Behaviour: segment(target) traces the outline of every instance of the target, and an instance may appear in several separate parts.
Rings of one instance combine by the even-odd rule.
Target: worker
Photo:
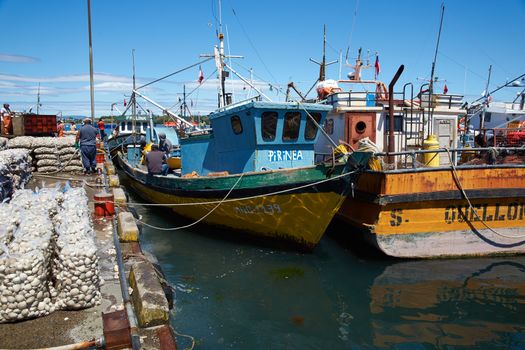
[[[72,131],[76,131],[76,126],[74,122],[69,123],[71,124],[70,130]]]
[[[57,123],[57,136],[59,137],[63,137],[64,135],[64,125],[62,121],[60,119]]]
[[[167,157],[165,153],[159,150],[159,146],[153,143],[151,151],[146,154],[145,160],[148,170],[148,175],[167,175],[169,170],[168,164],[166,163]]]
[[[3,123],[2,133],[6,135],[12,134],[12,113],[10,109],[10,105],[6,103],[4,103],[0,113],[2,118],[2,125]]]
[[[159,150],[163,152],[169,157],[170,157],[173,146],[170,140],[166,138],[166,134],[164,133],[159,133]]]
[[[106,137],[105,129],[105,125],[103,119],[104,118],[100,118],[97,124],[100,134],[101,139],[104,141]]]
[[[97,138],[100,138],[100,134],[98,129],[92,126],[90,118],[86,118],[82,127],[78,131],[76,135],[76,141],[75,146],[80,149],[82,157],[82,162],[84,169],[84,174],[89,175],[96,172],[96,148]]]

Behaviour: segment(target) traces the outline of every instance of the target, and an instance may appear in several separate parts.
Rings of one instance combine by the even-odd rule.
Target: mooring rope
[[[473,206],[464,189],[458,176],[457,171],[448,148],[445,148],[451,164],[452,173],[458,187],[462,194],[466,200],[472,212],[481,223],[489,230],[495,234],[499,236],[507,238],[516,239],[525,238],[525,234],[516,236],[508,235],[498,232],[489,226],[478,214],[476,210]]]
[[[146,226],[157,230],[166,231],[174,231],[191,227],[197,224],[203,220],[216,210],[227,198],[243,177],[245,173],[241,174],[241,175],[236,182],[230,189],[223,199],[217,203],[215,207],[214,207],[208,212],[203,216],[194,222],[190,224],[177,227],[168,228],[164,228],[152,225],[145,222],[139,219],[136,219],[136,221]]]
[[[207,205],[221,203],[226,203],[230,202],[248,200],[255,199],[267,196],[271,196],[290,192],[301,189],[318,185],[327,182],[335,180],[353,174],[357,172],[357,170],[349,172],[315,182],[291,188],[268,193],[257,195],[245,197],[226,199],[211,201],[204,202],[182,203],[150,203],[130,202],[125,205],[133,207],[136,206],[142,206],[146,207],[150,206],[152,207],[156,206],[163,207],[186,206],[201,205]],[[112,202],[116,204],[118,203]]]

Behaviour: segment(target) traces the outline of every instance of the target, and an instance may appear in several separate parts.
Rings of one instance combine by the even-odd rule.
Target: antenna
[[[490,95],[488,90],[491,76],[492,65],[490,65],[489,68],[487,82],[486,87],[484,93],[484,98],[485,100],[483,104],[483,109],[480,120],[480,132],[484,127],[485,121],[485,117],[486,109],[488,105],[488,98]]]
[[[437,40],[434,58],[432,64],[430,80],[429,85],[429,121],[429,136],[432,131],[432,124],[433,110],[432,103],[433,89],[434,79],[435,67],[440,40],[441,33],[442,31],[442,27],[445,7],[443,2],[442,7],[440,23]]]
[[[134,94],[133,93],[132,98],[133,100],[131,101],[132,105],[132,124],[133,132],[135,131],[136,127],[136,99]],[[132,49],[132,67],[133,87],[133,91],[135,91],[136,87],[135,65],[135,57],[134,52],[135,54],[135,49]]]
[[[320,66],[319,81],[324,81],[326,78],[326,68],[327,66],[338,62],[338,60],[335,60],[328,63],[326,63],[326,25],[324,25],[323,30],[323,52],[322,61],[318,62],[310,58],[310,61],[319,65]]]

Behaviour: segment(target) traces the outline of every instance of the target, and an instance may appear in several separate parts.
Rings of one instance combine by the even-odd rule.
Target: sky
[[[446,83],[449,93],[465,95],[466,102],[477,99],[485,89],[490,64],[492,68],[489,91],[525,73],[525,50],[520,33],[525,15],[525,0],[492,1],[488,0],[410,1],[377,0],[373,1],[353,0],[324,2],[307,0],[222,0],[221,12],[217,0],[178,1],[174,0],[91,0],[92,30],[96,116],[119,113],[110,109],[113,103],[122,111],[124,100],[128,101],[132,88],[132,52],[134,52],[137,85],[142,85],[203,60],[199,55],[212,53],[221,16],[227,54],[244,56],[230,60],[231,66],[273,100],[284,100],[287,82],[293,82],[302,93],[306,93],[316,81],[319,69],[309,58],[320,61],[322,54],[323,24],[327,29],[327,61],[340,60],[353,63],[360,47],[373,65],[377,51],[381,68],[378,79],[388,84],[401,64],[406,67],[396,86],[399,92],[405,83],[412,82],[416,90],[429,79],[437,41],[442,3],[445,7],[442,31],[435,69],[436,90],[441,91]],[[0,0],[0,16],[2,23],[0,34],[0,103],[9,103],[14,111],[36,110],[37,96],[40,90],[41,113],[90,116],[89,62],[87,12],[87,0]],[[178,111],[184,86],[188,94],[187,103],[192,113],[210,113],[217,105],[217,82],[213,60],[200,64],[206,81],[200,86],[197,82],[199,70],[198,65],[161,82],[150,85],[139,91],[165,107]],[[256,95],[248,85],[236,78],[226,84],[237,101]],[[352,69],[336,62],[327,68],[327,78],[344,78]],[[512,101],[523,88],[511,88],[493,96],[495,100]],[[138,100],[141,110],[159,113],[158,109],[144,100]],[[364,72],[363,78],[373,78],[373,68]]]

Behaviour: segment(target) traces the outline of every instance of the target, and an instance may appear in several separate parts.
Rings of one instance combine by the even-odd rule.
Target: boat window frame
[[[319,124],[322,118],[322,114],[318,112],[309,112],[310,116],[306,115],[306,124],[304,132],[304,139],[310,141],[314,140],[317,136],[318,129],[316,125],[313,122],[310,117],[311,115],[315,120],[317,124]],[[308,133],[312,131],[313,129],[313,136],[309,137]]]
[[[284,116],[284,120],[282,132],[282,141],[285,142],[293,142],[297,141],[299,137],[299,133],[301,124],[302,114],[300,111],[288,111],[290,112],[286,112]],[[288,128],[291,122],[291,118],[288,116],[293,115],[292,119],[298,116],[298,121],[296,125],[297,126],[291,126],[294,128]],[[292,132],[294,133],[289,136],[288,133]]]
[[[126,131],[132,131],[133,129],[133,125],[131,121],[128,121],[126,124]]]
[[[230,122],[232,130],[235,135],[239,135],[242,134],[243,130],[242,120],[241,119],[239,115],[234,115],[230,117]],[[237,130],[236,125],[238,125],[240,128],[241,129]],[[238,121],[238,124],[235,124],[233,123],[237,121]]]
[[[327,118],[324,123],[323,125],[323,129],[326,133],[328,135],[333,135],[334,129],[334,119],[330,118]]]
[[[275,141],[277,132],[278,117],[279,115],[277,111],[264,111],[261,115],[261,136],[263,141],[267,142],[271,142]],[[273,117],[274,115],[274,121],[273,130],[272,130],[268,130],[268,129],[265,125],[265,120],[271,120],[267,117]],[[269,131],[271,136],[272,132],[273,131],[273,133],[272,137],[265,137],[265,131]],[[272,127],[271,124],[270,127]]]

